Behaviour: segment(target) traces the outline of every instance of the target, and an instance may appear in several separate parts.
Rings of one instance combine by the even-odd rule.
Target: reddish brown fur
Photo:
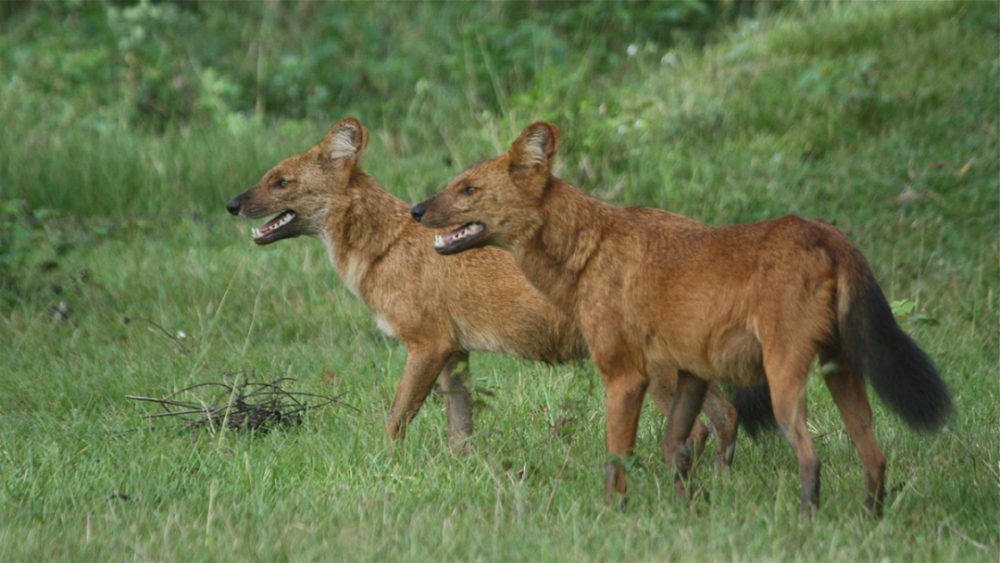
[[[361,170],[358,161],[367,143],[368,131],[350,117],[334,126],[318,146],[277,164],[253,187],[230,203],[242,217],[257,218],[293,209],[297,215],[279,238],[309,235],[324,242],[332,262],[346,286],[369,306],[380,329],[404,342],[409,357],[389,415],[389,435],[394,438],[404,436],[406,425],[417,413],[439,375],[445,392],[452,444],[463,448],[472,431],[471,400],[462,380],[468,377],[468,350],[483,350],[507,354],[522,359],[558,363],[587,358],[587,349],[574,323],[528,283],[508,252],[488,247],[450,259],[437,255],[432,248],[434,234],[411,220],[408,207]],[[726,465],[731,461],[736,433],[736,414],[731,404],[713,387],[709,392],[710,416],[719,439],[719,460]],[[656,382],[655,403],[665,413],[669,412],[677,377],[666,370]],[[699,426],[697,437],[701,443],[708,431]],[[282,180],[291,181],[279,188]]]
[[[684,496],[684,482],[690,462],[685,442],[701,406],[707,383],[769,384],[776,417],[800,462],[803,507],[815,506],[819,499],[819,462],[806,426],[806,381],[813,360],[820,354],[827,383],[865,465],[870,508],[879,509],[884,491],[885,459],[872,434],[871,412],[863,379],[842,360],[838,322],[849,308],[852,284],[869,283],[870,271],[849,239],[827,223],[792,217],[759,223],[711,228],[693,220],[659,210],[616,207],[583,193],[550,173],[560,134],[554,126],[538,122],[526,129],[508,152],[461,174],[446,190],[417,207],[425,226],[437,228],[476,223],[486,228],[478,238],[463,242],[465,248],[494,245],[508,249],[530,281],[558,307],[578,320],[596,365],[601,369],[607,388],[607,449],[610,454],[630,455],[634,446],[639,412],[650,379],[665,373],[680,372],[673,415],[664,438],[664,455],[677,468],[677,491]],[[607,496],[625,492],[625,476],[621,468],[608,464]]]

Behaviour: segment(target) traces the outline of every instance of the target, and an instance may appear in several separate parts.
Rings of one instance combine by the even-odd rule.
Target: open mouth
[[[290,227],[297,217],[296,213],[290,210],[286,210],[268,222],[260,228],[254,228],[251,232],[254,242],[261,245],[270,243],[290,235]]]
[[[455,230],[443,235],[436,235],[434,245],[435,250],[440,254],[446,255],[456,253],[473,247],[475,242],[483,237],[486,231],[485,226],[478,223],[469,223]]]

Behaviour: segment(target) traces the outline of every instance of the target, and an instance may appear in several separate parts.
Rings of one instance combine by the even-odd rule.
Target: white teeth
[[[261,238],[263,235],[271,232],[278,228],[282,227],[292,221],[296,217],[295,213],[289,211],[282,215],[278,221],[272,225],[265,227],[263,231],[259,228],[252,228],[251,233],[254,239]]]
[[[482,225],[477,223],[473,223],[458,231],[444,236],[440,235],[436,235],[434,241],[435,248],[443,248],[450,244],[455,243],[466,238],[480,234],[485,229]],[[445,237],[447,235],[447,242],[446,244]]]

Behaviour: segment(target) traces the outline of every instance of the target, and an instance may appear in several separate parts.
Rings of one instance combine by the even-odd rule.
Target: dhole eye
[[[473,193],[478,190],[478,188],[470,185],[463,188],[459,191],[464,195],[470,195]]]
[[[274,189],[275,188],[283,188],[289,185],[292,181],[293,180],[287,179],[282,179],[273,184]]]

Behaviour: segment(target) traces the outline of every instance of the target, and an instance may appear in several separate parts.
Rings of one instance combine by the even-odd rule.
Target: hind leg
[[[820,490],[820,463],[807,427],[806,382],[814,354],[800,351],[767,354],[765,349],[765,371],[770,388],[774,413],[781,429],[794,450],[799,463],[801,486],[801,513],[808,513],[819,506]]]
[[[722,467],[730,467],[732,463],[736,446],[738,422],[737,412],[735,408],[716,385],[709,385],[703,409],[711,421],[716,435],[717,443],[717,450],[715,462]]]
[[[449,358],[440,374],[439,379],[444,396],[449,430],[449,439],[452,450],[458,453],[469,453],[469,440],[473,432],[472,401],[470,393],[463,382],[469,379],[469,354],[463,350],[455,353]]]
[[[823,356],[822,361],[825,382],[837,406],[846,428],[861,458],[865,472],[867,490],[866,509],[876,517],[881,517],[885,493],[885,480],[886,458],[875,440],[872,421],[872,413],[863,377],[835,361]]]
[[[659,374],[651,378],[648,392],[658,409],[668,422],[674,402],[677,379],[676,371],[671,371]],[[696,458],[703,452],[710,431],[700,420],[696,420],[687,443]],[[665,422],[663,437],[663,447],[666,448],[667,431]],[[719,437],[720,449],[724,440]],[[666,459],[667,464],[672,464],[672,460]],[[715,418],[711,420],[716,424]]]

